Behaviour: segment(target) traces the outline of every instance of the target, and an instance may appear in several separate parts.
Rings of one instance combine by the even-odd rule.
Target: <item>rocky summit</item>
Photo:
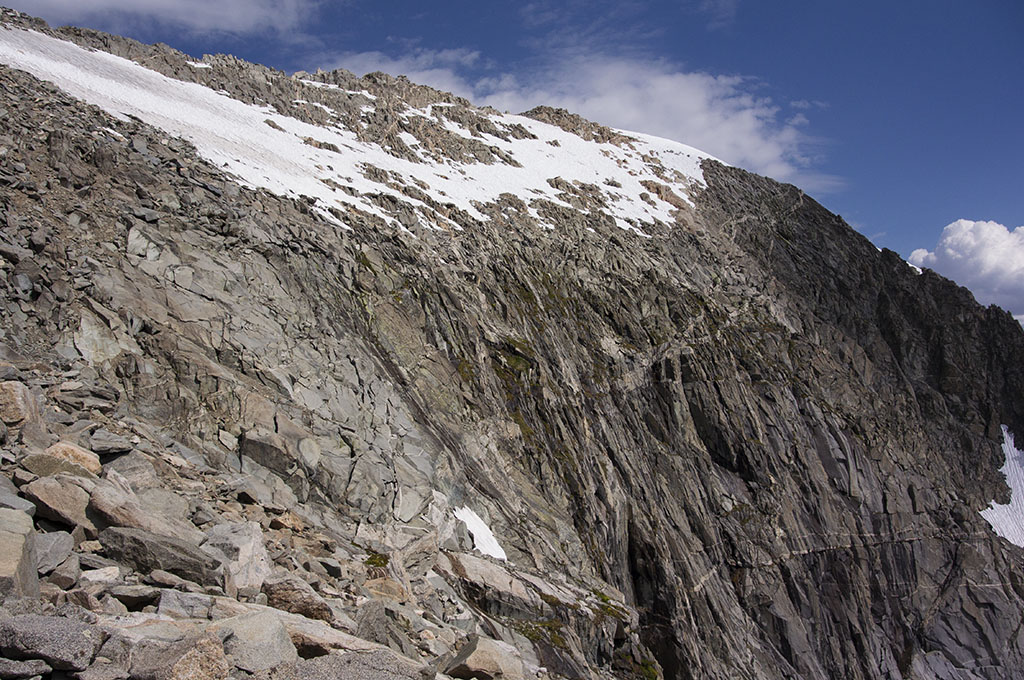
[[[1024,432],[1024,331],[1008,312],[979,306],[967,290],[876,247],[797,188],[734,168],[682,144],[612,129],[551,107],[511,116],[387,74],[284,73],[221,55],[195,59],[169,48],[44,22],[4,9],[0,38],[0,678],[151,679],[297,678],[663,679],[1008,679],[1024,677],[1024,555],[979,514],[1012,498],[1004,477],[1003,433]]]

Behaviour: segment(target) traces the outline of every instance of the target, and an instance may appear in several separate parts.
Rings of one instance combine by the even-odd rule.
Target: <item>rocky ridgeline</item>
[[[1015,678],[1024,670],[1024,582],[1019,549],[996,537],[976,511],[1008,494],[999,472],[999,424],[1024,431],[1024,333],[1007,312],[979,307],[965,290],[877,249],[796,188],[707,161],[694,208],[679,199],[675,224],[654,225],[645,236],[619,228],[602,210],[605,191],[549,178],[570,205],[534,200],[545,229],[515,195],[478,207],[490,220],[420,212],[417,220],[456,219],[464,230],[399,230],[358,209],[344,215],[345,230],[306,202],[242,187],[183,143],[137,121],[119,121],[21,72],[0,69],[0,437],[3,475],[0,482],[0,679],[42,676],[83,678],[677,678]],[[434,103],[450,123],[515,137],[463,100],[384,75],[284,74],[227,57],[205,57],[206,70],[176,51],[74,28],[57,30],[5,11],[4,20],[127,57],[170,76],[201,83],[310,122],[346,126],[402,155],[402,131],[445,158],[507,163],[482,141],[404,111]],[[530,115],[588,139],[619,144],[617,133],[557,109],[539,109]],[[469,507],[490,525],[509,559],[483,556],[454,510]],[[651,193],[668,201],[672,191],[652,181]]]

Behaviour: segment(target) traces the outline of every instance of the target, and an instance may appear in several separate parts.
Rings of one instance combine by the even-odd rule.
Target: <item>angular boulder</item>
[[[400,656],[389,650],[380,649],[375,651],[343,654],[331,654],[298,661],[292,666],[283,668],[275,673],[276,680],[418,680],[435,675],[425,673],[422,665]]]
[[[229,655],[234,666],[249,673],[255,673],[268,670],[286,663],[294,663],[298,658],[298,654],[285,627],[278,616],[268,610],[219,620],[207,628],[225,638],[224,650]]]
[[[224,565],[226,581],[230,581],[235,590],[252,590],[258,593],[266,580],[272,573],[270,559],[264,544],[263,534],[259,524],[251,521],[245,523],[216,525],[206,531],[206,539],[201,548],[220,559]]]
[[[0,512],[0,575],[0,604],[9,597],[39,597],[39,584],[36,570],[35,535],[32,518],[26,513],[15,510],[3,508]]]
[[[328,621],[333,620],[333,613],[326,601],[314,591],[308,583],[294,576],[281,576],[265,580],[261,590],[267,597],[267,604],[272,607],[313,619]]]
[[[0,620],[0,653],[11,659],[41,659],[56,670],[81,671],[89,666],[107,635],[100,628],[67,618],[26,614]]]
[[[47,448],[44,453],[80,466],[95,475],[99,475],[102,471],[102,465],[98,455],[73,443],[65,441],[60,441]]]
[[[5,381],[0,384],[0,418],[6,425],[15,425],[32,417],[36,410],[34,401],[28,388],[23,383],[16,381]]]
[[[223,644],[216,638],[206,635],[195,642],[192,648],[187,652],[171,667],[168,680],[223,680],[229,677],[232,666],[225,654]]]
[[[39,516],[71,527],[81,526],[90,534],[95,534],[95,527],[86,514],[90,497],[88,492],[79,485],[69,475],[61,475],[41,477],[24,486],[22,492],[28,500],[34,503]]]
[[[141,529],[124,527],[111,527],[100,532],[99,539],[107,554],[119,562],[125,564],[142,573],[163,570],[184,579],[206,585],[219,585],[221,578],[218,560],[184,540],[168,536],[161,536]]]
[[[96,475],[80,465],[67,459],[42,453],[27,455],[19,464],[25,469],[40,477],[47,477],[63,473],[90,479],[94,479]]]
[[[131,489],[128,481],[115,471],[109,471],[108,477],[97,482],[90,496],[89,509],[101,521],[108,526],[137,528],[154,534],[176,538],[197,546],[204,538],[203,534],[190,523],[182,520],[166,517],[152,507],[144,505]]]
[[[7,508],[25,512],[30,515],[34,515],[35,511],[35,506],[29,501],[19,496],[17,487],[5,476],[0,475],[0,508]],[[3,437],[0,437],[1,442]]]
[[[525,676],[523,662],[517,648],[504,642],[472,635],[455,658],[447,666],[444,672],[454,678],[485,680],[524,680]]]
[[[37,571],[42,574],[47,574],[51,572],[69,557],[74,547],[74,540],[70,533],[62,531],[37,534],[35,541],[36,551],[36,561]]]

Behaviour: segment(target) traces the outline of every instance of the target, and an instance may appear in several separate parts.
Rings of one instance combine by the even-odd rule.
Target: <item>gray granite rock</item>
[[[285,627],[276,615],[268,611],[264,611],[220,620],[210,626],[208,630],[225,636],[224,649],[235,667],[250,673],[265,671],[278,666],[296,661],[297,653]]]
[[[81,671],[88,667],[106,636],[102,629],[65,618],[31,615],[22,615],[0,620],[0,652],[12,659],[41,659],[56,670]]]
[[[174,537],[157,535],[140,529],[121,527],[110,527],[98,535],[107,555],[141,573],[161,570],[200,584],[219,584],[222,580],[218,561],[194,545]]]
[[[0,658],[0,679],[7,680],[18,680],[47,675],[51,672],[52,668],[44,661],[38,659],[22,661]]]
[[[62,531],[55,531],[36,535],[35,541],[36,561],[37,569],[40,574],[49,574],[69,557],[74,546],[74,540],[70,533]]]
[[[37,534],[34,530],[32,519],[27,513],[12,509],[0,508],[0,546],[4,546],[0,552],[0,605],[9,598],[34,597],[39,596],[39,585],[36,570],[36,555],[35,542]]]
[[[262,587],[264,582],[272,573],[270,559],[265,547],[262,530],[256,522],[236,524],[220,524],[205,530],[206,539],[201,547],[221,559],[226,575],[235,590],[249,589],[259,591]]]
[[[310,585],[298,577],[292,576],[273,576],[265,579],[262,585],[262,591],[267,597],[267,602],[269,606],[313,619],[329,621],[333,618],[332,610],[322,597],[316,593]]]

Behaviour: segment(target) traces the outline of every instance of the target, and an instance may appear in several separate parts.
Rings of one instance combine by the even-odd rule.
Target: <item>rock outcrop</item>
[[[68,673],[84,678],[366,677],[565,678],[1015,678],[1024,671],[1022,550],[997,537],[977,512],[1009,494],[1000,474],[1000,425],[1024,432],[1024,330],[1006,311],[978,306],[967,291],[870,243],[798,189],[705,159],[697,179],[651,156],[642,201],[668,220],[615,217],[621,186],[546,178],[551,193],[476,200],[467,211],[390,170],[363,168],[381,189],[347,188],[363,204],[279,195],[232,177],[186,142],[136,118],[110,115],[21,70],[0,67],[0,461],[0,653],[3,678]],[[344,128],[395,158],[467,174],[484,165],[516,166],[515,141],[535,141],[535,128],[403,79],[342,73],[288,75],[223,56],[194,60],[170,49],[78,29],[59,29],[5,10],[0,35],[27,29],[121,56],[173,78],[204,85],[306,124]],[[538,109],[530,115],[613,155],[640,142],[557,109]],[[454,516],[469,507],[499,542],[507,560],[483,553],[482,533]]]

